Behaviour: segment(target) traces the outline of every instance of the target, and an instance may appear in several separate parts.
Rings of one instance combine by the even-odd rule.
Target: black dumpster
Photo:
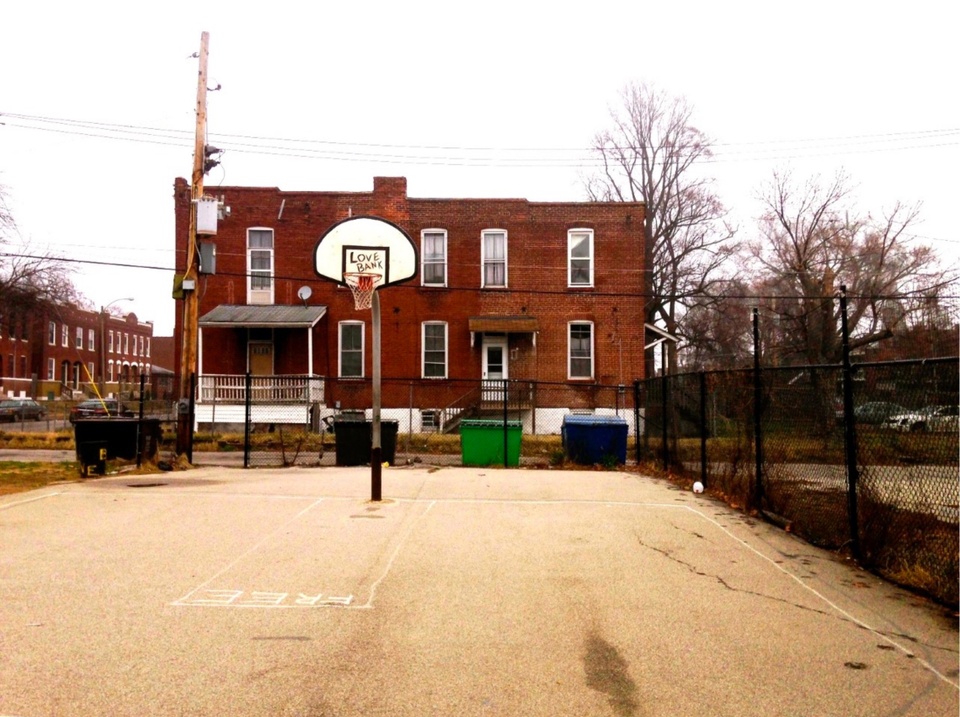
[[[335,420],[334,429],[337,466],[353,466],[369,464],[372,450],[372,434],[373,426],[372,421],[342,420]],[[394,420],[381,420],[381,453],[382,461],[392,464],[395,462],[398,421]]]
[[[86,466],[93,465],[88,460],[95,456],[100,457],[101,449],[105,449],[105,454],[102,460],[117,458],[132,460],[137,459],[139,449],[141,460],[151,460],[157,456],[162,435],[160,423],[160,419],[148,418],[141,420],[134,418],[113,417],[109,418],[90,418],[78,419],[74,426],[77,457],[81,464],[82,473],[87,474]]]

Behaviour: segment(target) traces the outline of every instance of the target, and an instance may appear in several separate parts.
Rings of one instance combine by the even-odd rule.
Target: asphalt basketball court
[[[882,582],[773,527],[663,482],[625,473],[416,467],[383,470],[383,502],[370,503],[370,468],[258,470],[211,468],[147,476],[102,478],[2,498],[0,506],[0,716],[107,715],[946,715],[958,714],[958,642],[955,618],[924,600]]]

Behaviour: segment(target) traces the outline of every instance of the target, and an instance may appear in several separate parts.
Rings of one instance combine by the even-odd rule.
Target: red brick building
[[[0,392],[5,396],[29,397],[41,399],[71,399],[95,395],[94,385],[105,395],[118,394],[122,384],[136,385],[142,373],[150,374],[153,324],[140,321],[134,313],[119,315],[61,305],[31,312],[28,318],[14,312],[0,318]]]
[[[577,405],[583,387],[626,384],[643,377],[644,207],[639,203],[543,203],[517,199],[424,199],[408,197],[405,177],[376,177],[373,192],[293,192],[267,187],[217,187],[216,194],[231,211],[220,218],[215,238],[215,273],[199,276],[200,376],[299,375],[344,379],[371,376],[371,315],[354,309],[351,292],[315,275],[312,256],[318,239],[332,224],[352,216],[376,216],[393,222],[410,236],[419,252],[419,275],[408,283],[381,290],[384,405],[407,406],[408,392],[392,397],[386,387],[394,378],[435,382],[437,405],[462,391],[453,381],[504,378],[565,384],[569,390],[552,398],[558,409]],[[189,182],[177,178],[175,185],[177,271],[184,272],[191,206]],[[351,401],[347,381],[326,382],[325,404],[335,383],[338,400]],[[174,337],[179,367],[183,313],[178,307]],[[302,286],[312,290],[306,302],[297,297]]]

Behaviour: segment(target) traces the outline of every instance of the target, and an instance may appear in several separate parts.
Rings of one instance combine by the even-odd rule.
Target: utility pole
[[[183,277],[183,316],[180,367],[180,407],[178,413],[177,454],[184,454],[192,444],[192,421],[189,411],[185,410],[191,398],[191,376],[197,372],[198,340],[198,305],[197,282],[199,261],[197,235],[197,204],[203,195],[206,135],[206,117],[207,69],[209,33],[204,31],[201,35],[196,110],[195,144],[191,191],[191,202],[187,243],[186,268]]]

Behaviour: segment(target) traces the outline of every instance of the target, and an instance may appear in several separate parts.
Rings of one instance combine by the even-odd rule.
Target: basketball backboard
[[[419,263],[416,245],[406,232],[387,220],[372,216],[359,216],[346,219],[335,224],[321,236],[316,246],[314,257],[316,274],[342,285],[349,285],[353,276],[362,275],[372,282],[374,289],[404,282],[416,277]]]

